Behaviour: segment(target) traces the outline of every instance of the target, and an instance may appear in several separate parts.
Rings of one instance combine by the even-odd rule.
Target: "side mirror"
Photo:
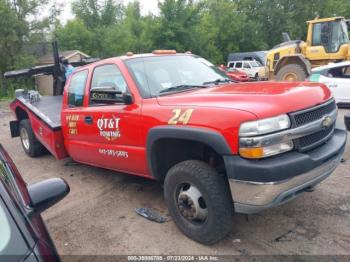
[[[90,101],[94,103],[111,104],[118,103],[131,104],[133,103],[133,99],[132,95],[127,93],[123,93],[115,89],[116,88],[111,86],[108,86],[104,87],[95,87],[90,90]]]
[[[60,178],[54,178],[46,180],[28,186],[28,191],[31,201],[31,206],[34,210],[34,212],[40,213],[44,211],[57,203],[61,200],[68,194],[70,190],[69,186],[65,180]]]
[[[348,131],[350,132],[350,113],[349,113],[345,115],[344,118],[345,124]]]
[[[124,93],[123,96],[123,100],[126,105],[128,105],[133,104],[134,100],[133,102],[133,96],[129,93]]]

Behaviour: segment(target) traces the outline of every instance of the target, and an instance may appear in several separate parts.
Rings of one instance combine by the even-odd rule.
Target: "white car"
[[[318,82],[326,84],[333,94],[336,101],[339,106],[350,106],[350,61],[346,61],[348,62],[332,63],[325,66],[318,67],[313,69],[309,80],[313,82]]]
[[[230,68],[234,68],[247,74],[250,78],[254,78],[256,80],[266,80],[268,77],[266,67],[265,67],[258,62],[254,60],[246,60],[242,61],[232,61],[228,62],[227,67]]]

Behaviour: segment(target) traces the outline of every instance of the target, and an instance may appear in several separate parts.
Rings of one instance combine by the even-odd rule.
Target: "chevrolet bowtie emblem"
[[[328,116],[324,118],[322,122],[322,127],[326,129],[327,128],[331,127],[333,123],[333,121],[331,117]]]

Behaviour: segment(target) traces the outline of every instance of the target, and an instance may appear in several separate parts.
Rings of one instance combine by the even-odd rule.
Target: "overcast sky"
[[[142,15],[146,15],[150,13],[154,14],[158,14],[158,0],[139,0],[141,7],[141,11]],[[62,6],[61,21],[64,23],[68,20],[73,18],[73,15],[71,11],[71,2],[75,1],[73,0],[68,0],[62,1],[56,0],[57,3],[65,3]],[[128,2],[132,2],[135,0],[119,0],[125,4],[130,3]],[[43,15],[47,17],[49,10],[43,11]],[[54,2],[54,0],[51,1]]]

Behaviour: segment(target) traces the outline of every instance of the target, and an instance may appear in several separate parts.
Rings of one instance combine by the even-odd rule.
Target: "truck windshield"
[[[174,87],[182,87],[186,86],[191,88],[202,87],[208,83],[213,83],[210,86],[214,84],[218,84],[230,81],[226,74],[206,60],[200,57],[189,55],[171,55],[167,56],[157,56],[138,58],[128,60],[126,63],[135,81],[140,89],[143,90],[140,92],[150,94],[150,96],[157,96],[166,90],[180,91],[187,90],[183,88],[177,88],[171,89]]]

